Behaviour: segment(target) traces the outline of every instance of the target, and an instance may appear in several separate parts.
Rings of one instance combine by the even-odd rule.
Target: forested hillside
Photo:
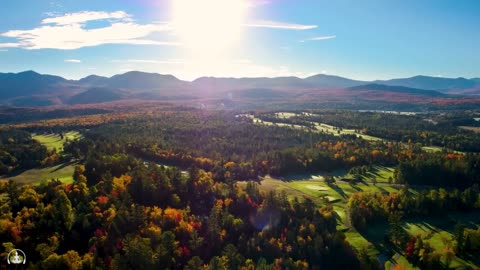
[[[0,235],[6,252],[14,247],[28,252],[31,269],[347,269],[377,269],[383,265],[382,256],[403,256],[408,264],[428,269],[447,269],[449,264],[476,265],[476,259],[470,257],[478,251],[479,233],[475,226],[452,223],[459,229],[445,242],[450,251],[443,251],[426,237],[405,230],[405,222],[417,218],[436,218],[448,213],[477,213],[480,203],[478,193],[480,157],[477,152],[463,153],[444,148],[437,151],[426,151],[428,137],[442,137],[448,140],[457,125],[472,124],[463,117],[436,116],[437,126],[418,119],[422,116],[405,116],[366,112],[330,111],[310,113],[300,112],[256,112],[252,114],[167,107],[154,112],[95,115],[20,124],[1,130],[2,163],[6,174],[0,182],[3,203],[0,209]],[[56,165],[75,166],[73,181],[38,181],[32,185],[19,185],[8,176],[33,168]],[[61,140],[63,150],[49,149],[32,139],[31,133],[61,136],[73,129],[81,133],[72,139]],[[321,180],[307,182],[268,180],[271,176],[286,179],[293,175],[306,178],[315,174],[322,175]],[[388,228],[380,240],[371,237],[370,224],[382,224]],[[464,138],[474,138],[477,134],[465,130]],[[374,242],[379,246],[366,245],[358,240]],[[459,142],[462,147],[475,147]],[[375,126],[379,132],[369,133]]]

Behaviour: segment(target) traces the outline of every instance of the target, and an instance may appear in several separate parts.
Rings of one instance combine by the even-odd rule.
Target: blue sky
[[[134,70],[167,74],[190,80],[200,76],[269,76],[306,76],[323,73],[368,80],[423,75],[450,77],[480,77],[480,0],[399,0],[395,1],[375,0],[308,0],[304,1],[282,0],[121,0],[2,0],[0,11],[0,72],[15,72],[30,70],[76,79],[92,74],[108,76]]]

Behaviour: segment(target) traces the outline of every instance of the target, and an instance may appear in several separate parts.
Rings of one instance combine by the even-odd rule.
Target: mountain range
[[[320,74],[305,78],[291,77],[261,78],[228,78],[202,77],[190,82],[181,80],[171,75],[133,71],[109,77],[93,75],[77,80],[68,80],[58,76],[44,75],[31,71],[16,73],[0,73],[0,104],[11,106],[40,106],[100,103],[121,100],[215,100],[232,102],[238,100],[247,101],[264,100],[306,100],[310,97],[334,98],[351,97],[366,99],[384,96],[386,101],[393,96],[413,96],[419,98],[477,98],[480,93],[480,78],[447,78],[423,76],[387,80],[365,81],[354,80],[337,76]]]

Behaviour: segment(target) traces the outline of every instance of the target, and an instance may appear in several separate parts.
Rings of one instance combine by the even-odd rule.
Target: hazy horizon
[[[404,79],[416,77],[430,77],[435,78],[456,79],[460,79],[475,80],[480,78],[480,76],[474,77],[463,77],[465,76],[455,77],[436,76],[421,74],[416,74],[411,76],[405,77],[390,77],[386,78],[366,79],[360,79],[334,74],[320,73],[316,73],[310,74],[306,76],[299,76],[291,75],[271,77],[247,77],[209,76],[208,75],[192,78],[194,79],[185,79],[178,76],[174,74],[166,73],[153,72],[138,70],[132,70],[114,74],[110,75],[104,75],[93,73],[89,74],[85,76],[73,78],[62,76],[58,74],[45,73],[34,70],[23,70],[18,72],[6,71],[0,71],[0,73],[10,73],[17,74],[32,71],[41,75],[47,75],[58,76],[68,80],[80,80],[86,78],[90,76],[96,76],[110,78],[117,75],[121,75],[126,74],[130,72],[137,72],[155,74],[166,76],[172,76],[180,80],[190,82],[203,78],[233,79],[246,79],[269,78],[281,78],[292,77],[301,79],[305,79],[314,76],[320,75],[331,76],[354,80],[369,82],[381,81],[385,81],[397,79]]]

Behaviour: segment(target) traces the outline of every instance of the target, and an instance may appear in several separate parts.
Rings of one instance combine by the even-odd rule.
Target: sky
[[[363,80],[386,79],[424,75],[444,77],[480,77],[480,0],[390,0],[201,0],[2,0],[0,4],[0,72],[18,72],[29,70],[62,76],[69,79],[77,79],[93,74],[109,76],[135,70],[173,75],[181,79],[190,80],[203,76],[232,77],[266,77],[289,76],[305,77],[322,73]]]

